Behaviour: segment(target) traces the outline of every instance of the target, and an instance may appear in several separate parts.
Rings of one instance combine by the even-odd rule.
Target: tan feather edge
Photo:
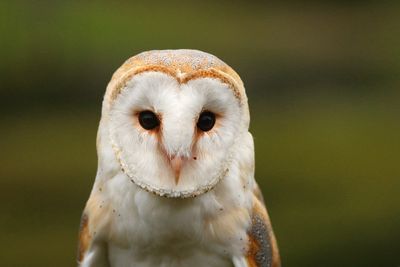
[[[77,258],[78,264],[82,262],[85,254],[89,248],[91,241],[91,236],[89,232],[89,220],[88,216],[85,211],[82,215],[81,220],[79,233],[78,244],[78,254],[77,252],[78,257]]]
[[[160,65],[147,65],[131,69],[122,75],[124,77],[119,78],[112,91],[110,95],[110,101],[113,102],[120,93],[125,86],[127,82],[133,78],[133,76],[146,72],[161,72],[171,76],[176,79],[179,83],[184,84],[192,80],[203,78],[212,78],[217,79],[224,83],[228,85],[233,92],[235,96],[241,103],[243,102],[242,95],[239,88],[240,85],[236,82],[234,78],[222,71],[218,69],[212,68],[201,70],[194,71],[183,75],[179,75],[176,71],[167,67]]]
[[[253,198],[252,226],[248,233],[249,243],[248,251],[246,257],[247,263],[249,267],[280,267],[281,265],[278,247],[276,239],[271,225],[269,216],[265,207],[262,202],[261,192],[257,186],[254,193]]]

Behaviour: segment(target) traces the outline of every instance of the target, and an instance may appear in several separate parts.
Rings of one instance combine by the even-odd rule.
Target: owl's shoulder
[[[268,213],[265,206],[263,197],[261,192],[257,185],[256,186],[253,192],[253,205],[251,215],[251,225],[248,231],[248,248],[246,256],[247,267],[280,267],[280,260],[277,243],[273,231]]]
[[[104,234],[103,232],[107,232],[107,216],[103,216],[107,213],[108,206],[98,200],[99,196],[96,194],[92,194],[89,199],[82,214],[80,226],[79,230],[78,245],[77,258],[78,266],[89,266],[106,267],[108,262],[106,250],[107,250],[107,245],[103,238]]]
[[[91,236],[89,232],[88,221],[88,215],[84,212],[82,213],[79,231],[78,245],[78,249],[77,258],[78,263],[82,262],[83,259],[85,254],[88,249],[91,242]]]

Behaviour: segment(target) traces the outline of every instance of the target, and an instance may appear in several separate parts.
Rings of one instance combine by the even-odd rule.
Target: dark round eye
[[[156,128],[160,123],[156,115],[151,111],[146,110],[139,113],[139,122],[142,127],[147,130],[150,130]]]
[[[200,114],[197,124],[197,127],[201,130],[206,132],[212,129],[215,123],[215,114],[211,112],[207,111],[205,111]]]

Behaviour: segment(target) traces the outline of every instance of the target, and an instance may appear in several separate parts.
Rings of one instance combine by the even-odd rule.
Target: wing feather
[[[90,230],[94,220],[86,208],[82,215],[81,220],[79,233],[78,248],[77,258],[78,266],[83,267],[109,267],[107,249],[106,243],[100,240],[95,240],[94,235]]]
[[[281,265],[277,243],[273,231],[267,211],[263,202],[261,191],[257,187],[254,192],[253,200],[252,221],[251,227],[248,232],[249,248],[246,257],[248,267],[278,267]]]
[[[85,212],[82,214],[79,232],[78,246],[78,250],[77,257],[78,263],[82,262],[91,242],[91,237],[89,232],[88,223],[88,217],[86,213]]]

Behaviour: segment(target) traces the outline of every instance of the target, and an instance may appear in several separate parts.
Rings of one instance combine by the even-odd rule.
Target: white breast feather
[[[125,174],[121,171],[112,177],[100,177],[111,173],[106,170],[99,172],[93,192],[101,185],[102,191],[108,194],[102,194],[103,201],[109,206],[108,211],[114,214],[108,228],[98,229],[97,235],[105,235],[109,240],[108,253],[111,266],[143,267],[164,266],[195,266],[232,266],[232,256],[237,264],[243,261],[243,255],[246,249],[247,239],[246,230],[249,226],[253,183],[253,142],[250,134],[246,133],[240,138],[241,142],[238,146],[228,174],[212,191],[193,199],[170,199],[157,196],[142,190],[130,181]],[[102,142],[101,146],[106,150],[111,145],[107,143],[107,137]],[[117,164],[114,157],[107,165]],[[113,153],[109,148],[107,153]],[[239,165],[249,167],[244,168]]]

